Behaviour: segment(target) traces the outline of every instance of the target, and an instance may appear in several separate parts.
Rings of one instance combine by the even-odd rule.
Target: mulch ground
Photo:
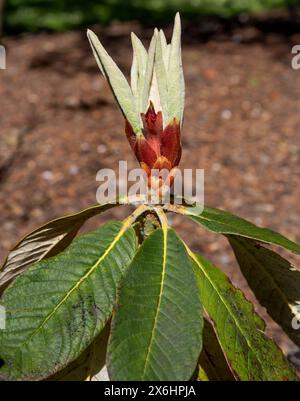
[[[300,72],[291,68],[291,46],[300,42],[300,36],[283,36],[275,33],[262,35],[255,27],[201,40],[201,30],[186,29],[183,46],[183,54],[186,84],[186,106],[184,130],[182,136],[183,147],[182,168],[205,168],[205,205],[223,208],[261,225],[274,229],[299,242],[300,210],[300,121],[299,100]],[[7,48],[7,70],[0,70],[0,224],[0,259],[4,259],[8,250],[23,235],[52,218],[82,209],[96,203],[95,195],[98,184],[95,179],[97,170],[105,167],[118,168],[118,161],[128,159],[130,167],[137,166],[124,135],[122,118],[106,83],[98,71],[84,32],[71,32],[58,34],[45,33],[6,38],[4,42]],[[247,286],[239,271],[226,240],[174,215],[170,220],[190,245],[219,266],[229,275],[234,284],[245,290]],[[124,71],[129,71],[131,56],[129,33],[134,30],[148,41],[151,32],[136,25],[114,24],[106,29],[98,29],[104,43]],[[287,353],[293,346],[275,323],[269,321],[263,308],[258,307],[258,311],[268,322],[268,332]],[[119,219],[126,216],[129,211],[124,205],[86,223],[85,229],[90,229],[113,217]],[[252,293],[246,290],[247,299],[255,300]],[[299,258],[290,255],[291,260],[299,265]]]

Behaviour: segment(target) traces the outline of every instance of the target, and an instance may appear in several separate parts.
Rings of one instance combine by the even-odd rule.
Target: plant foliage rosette
[[[11,250],[0,272],[1,303],[6,313],[6,328],[0,331],[0,379],[5,380],[89,380],[106,365],[111,380],[266,380],[298,380],[296,373],[276,344],[264,334],[265,324],[240,290],[234,287],[223,272],[199,254],[192,251],[168,224],[166,215],[173,212],[181,214],[208,230],[223,235],[228,239],[247,282],[259,301],[295,344],[300,346],[300,330],[293,329],[292,321],[299,321],[300,273],[293,268],[288,261],[263,244],[271,244],[296,253],[300,253],[300,245],[269,229],[262,228],[225,211],[207,207],[200,213],[197,207],[185,204],[141,204],[125,221],[110,221],[94,231],[74,238],[86,220],[114,206],[131,203],[126,197],[111,203],[94,206],[81,212],[51,221],[26,236]],[[148,51],[136,36],[132,35],[133,52],[130,85],[93,32],[88,31],[88,37],[99,67],[111,88],[125,119],[125,131],[130,144],[142,168],[147,175],[149,188],[163,189],[166,184],[159,179],[152,181],[151,169],[167,169],[171,186],[181,155],[180,138],[183,118],[184,100],[184,83],[181,58],[180,17],[176,15],[171,44],[167,43],[163,31],[155,30]]]

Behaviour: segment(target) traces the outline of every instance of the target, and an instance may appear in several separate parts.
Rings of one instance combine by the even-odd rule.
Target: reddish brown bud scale
[[[180,124],[174,117],[164,129],[163,127],[163,122],[162,113],[160,110],[157,114],[151,101],[147,112],[141,114],[143,125],[143,135],[136,135],[133,130],[129,122],[126,120],[125,125],[125,129],[128,140],[141,166],[146,172],[149,177],[150,177],[152,169],[161,170],[165,169],[170,172],[169,178],[170,180],[170,185],[172,185],[176,170],[175,168],[179,163],[181,157]],[[149,185],[152,186],[150,179]]]
[[[142,120],[144,129],[144,135],[152,149],[153,149],[158,157],[160,154],[160,148],[161,136],[163,132],[163,124],[162,113],[161,111],[156,114],[152,102],[150,102],[150,105],[146,113],[141,113]]]
[[[170,162],[173,168],[178,165],[181,157],[181,152],[180,129],[180,123],[174,117],[165,128],[162,135],[161,140],[161,154],[167,158]]]

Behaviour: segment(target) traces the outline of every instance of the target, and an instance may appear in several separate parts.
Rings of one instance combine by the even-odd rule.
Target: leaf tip
[[[133,32],[131,32],[131,41],[133,42],[138,39],[137,35]]]
[[[94,40],[92,39],[97,38],[96,34],[91,30],[89,29],[87,29],[87,36],[90,40]]]
[[[173,32],[173,36],[175,35],[180,37],[181,35],[181,20],[179,12],[177,12],[175,16]]]

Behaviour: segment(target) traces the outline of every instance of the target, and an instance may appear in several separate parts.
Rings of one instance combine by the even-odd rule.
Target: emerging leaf
[[[181,25],[179,13],[176,13],[174,28],[173,32],[172,39],[169,51],[168,70],[168,88],[169,108],[169,112],[170,116],[174,117],[179,120],[182,125],[183,118],[184,104],[184,100],[185,92],[183,71],[182,67],[181,50]]]
[[[184,98],[184,82],[181,55],[181,29],[180,16],[176,14],[171,44],[168,45],[163,31],[158,32],[155,28],[148,52],[136,35],[132,33],[133,58],[130,78],[131,88],[122,73],[106,51],[94,33],[88,30],[88,37],[97,62],[102,73],[109,83],[125,118],[125,131],[130,144],[141,166],[150,177],[152,168],[159,171],[165,169],[170,173],[163,183],[150,180],[148,183],[150,188],[160,188],[165,185],[164,191],[168,190],[173,183],[174,176],[176,172],[175,168],[179,163],[181,156],[181,150],[180,135],[183,118]]]
[[[88,30],[87,34],[96,60],[101,71],[110,85],[114,95],[124,116],[130,123],[135,133],[141,132],[141,127],[140,118],[135,103],[132,91],[126,79],[118,67],[106,51],[95,34],[92,31]]]

